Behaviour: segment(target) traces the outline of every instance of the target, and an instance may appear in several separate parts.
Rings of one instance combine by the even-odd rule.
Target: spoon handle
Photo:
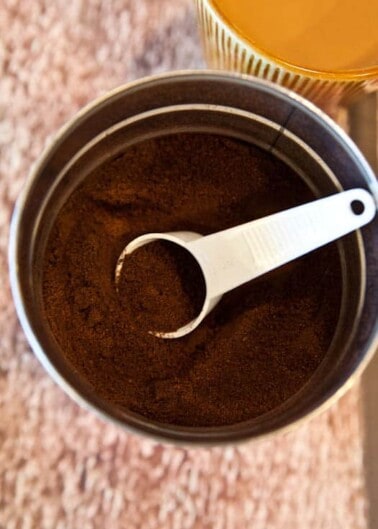
[[[192,241],[188,246],[206,272],[206,277],[208,296],[217,297],[255,278],[335,240],[369,223],[376,215],[376,205],[371,194],[364,189],[352,189],[290,209]]]

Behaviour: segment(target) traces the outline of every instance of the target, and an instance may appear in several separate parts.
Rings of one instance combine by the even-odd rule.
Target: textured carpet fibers
[[[0,529],[92,529],[97,528],[126,529],[279,529],[366,529],[359,392],[356,387],[330,410],[289,434],[235,448],[190,450],[165,446],[127,434],[80,409],[52,382],[32,354],[16,319],[7,279],[6,248],[11,210],[29,169],[52,133],[89,100],[124,82],[152,72],[203,66],[194,17],[194,8],[190,0],[3,0],[0,4],[0,270],[2,281],[0,292]]]

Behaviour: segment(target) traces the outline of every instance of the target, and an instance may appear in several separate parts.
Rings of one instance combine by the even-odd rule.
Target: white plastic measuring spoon
[[[154,241],[165,240],[179,245],[189,251],[201,267],[206,287],[206,296],[201,312],[195,319],[173,332],[153,332],[156,336],[168,339],[179,338],[194,330],[221,299],[222,295],[239,286],[366,225],[376,216],[376,205],[371,194],[363,189],[352,189],[240,225],[229,229],[205,236],[193,232],[183,231],[164,233],[149,233],[136,238],[125,247],[117,262],[115,276],[117,283],[126,257],[138,248]]]

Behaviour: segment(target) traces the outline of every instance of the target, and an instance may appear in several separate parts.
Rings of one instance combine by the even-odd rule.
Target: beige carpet
[[[0,529],[166,529],[279,529],[363,529],[367,527],[362,462],[362,431],[358,388],[354,389],[330,410],[293,433],[256,444],[247,444],[237,448],[188,450],[164,446],[129,435],[99,420],[70,401],[45,373],[32,354],[18,325],[8,287],[6,255],[9,219],[14,202],[30,167],[53,132],[84,103],[119,84],[152,72],[203,66],[196,31],[192,0],[1,0],[0,6],[0,260],[2,283],[0,291]]]

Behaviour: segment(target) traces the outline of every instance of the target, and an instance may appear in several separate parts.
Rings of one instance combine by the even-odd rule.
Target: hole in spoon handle
[[[365,207],[364,203],[360,200],[353,200],[350,205],[352,210],[355,215],[360,215],[364,212],[365,208]]]

